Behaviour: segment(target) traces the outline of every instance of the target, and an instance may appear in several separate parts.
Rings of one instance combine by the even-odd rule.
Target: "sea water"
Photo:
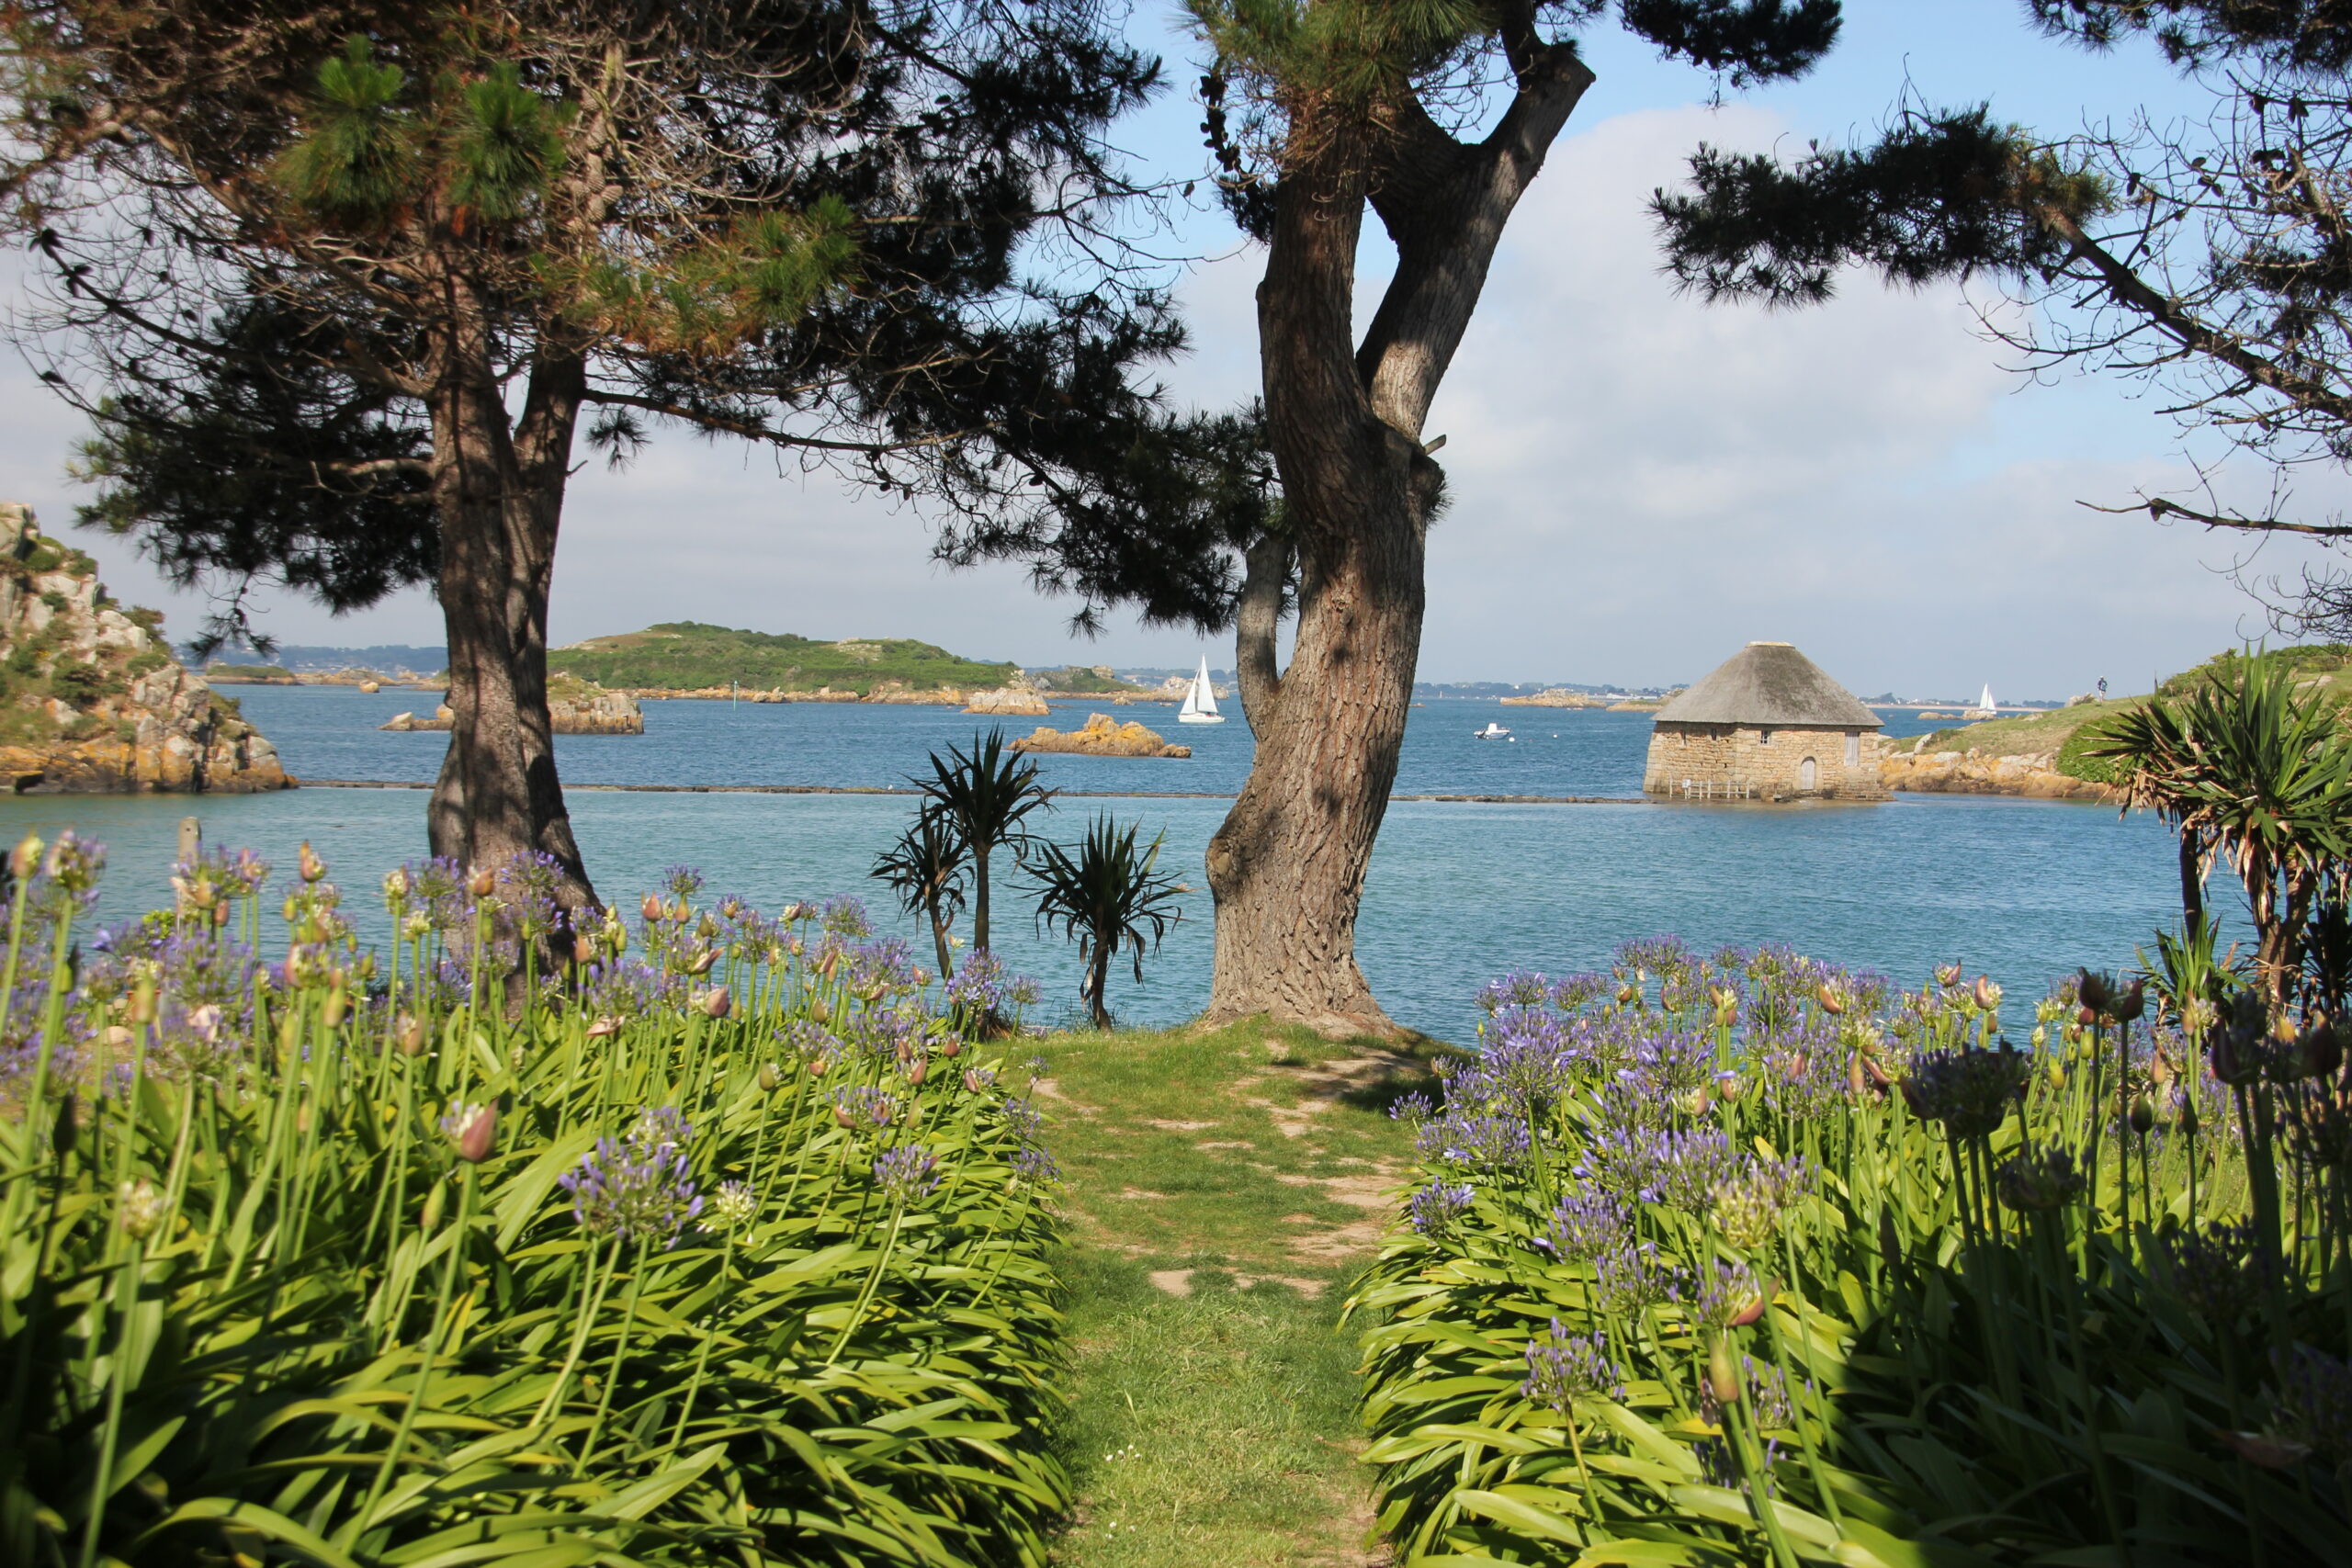
[[[1477,985],[1510,968],[1598,968],[1624,939],[1675,931],[1702,949],[1779,941],[1837,964],[1880,969],[1914,987],[1936,963],[1959,962],[2028,997],[2077,965],[2122,966],[2177,909],[2176,857],[2161,824],[2091,804],[1913,795],[1878,806],[1711,806],[1643,802],[1638,794],[1649,716],[1438,700],[1411,712],[1397,794],[1610,797],[1605,803],[1527,804],[1400,800],[1391,807],[1369,874],[1357,940],[1362,966],[1393,1017],[1437,1035],[1468,1038]],[[712,896],[732,891],[770,910],[786,900],[856,893],[928,963],[931,944],[866,874],[911,813],[908,795],[672,793],[589,785],[905,790],[932,750],[971,740],[978,719],[933,706],[647,702],[645,736],[558,739],[575,829],[600,894],[627,907],[677,863],[701,867]],[[74,827],[108,843],[111,863],[97,919],[118,919],[164,901],[179,818],[198,815],[209,842],[253,845],[288,875],[304,839],[326,858],[367,940],[386,934],[376,883],[384,870],[424,852],[424,792],[413,788],[307,788],[263,796],[17,796],[0,801],[0,833]],[[1039,759],[1046,783],[1070,793],[1035,821],[1046,836],[1073,841],[1098,811],[1165,837],[1161,863],[1188,884],[1183,920],[1136,980],[1125,956],[1113,970],[1111,1003],[1125,1021],[1166,1024],[1198,1011],[1207,998],[1212,941],[1203,852],[1249,769],[1247,725],[1177,726],[1168,706],[1107,710],[1194,747],[1191,760]],[[236,691],[297,777],[425,783],[437,770],[447,737],[377,730],[396,711],[431,708],[432,694],[248,686]],[[1060,1022],[1077,1010],[1075,950],[1037,931],[1021,873],[1000,863],[995,895],[998,949],[1046,986],[1043,1021]],[[1013,735],[1038,722],[1071,728],[1093,709],[1081,700],[1043,721],[1006,721]],[[1516,732],[1511,741],[1472,739],[1490,719]],[[1890,735],[1931,727],[1890,715]]]

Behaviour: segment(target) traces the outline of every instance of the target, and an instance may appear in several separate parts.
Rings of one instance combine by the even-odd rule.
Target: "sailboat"
[[[1987,712],[1998,711],[1988,682],[1983,687],[1977,706],[1981,710]]]
[[[1191,724],[1213,724],[1226,722],[1218,710],[1204,656],[1201,660],[1198,672],[1191,683],[1178,716],[1180,722]]]

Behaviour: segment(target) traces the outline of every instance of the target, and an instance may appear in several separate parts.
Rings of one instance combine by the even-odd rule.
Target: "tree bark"
[[[1519,93],[1486,141],[1467,146],[1442,132],[1410,96],[1382,108],[1370,128],[1294,118],[1258,306],[1269,436],[1283,487],[1285,525],[1298,562],[1297,635],[1288,668],[1274,671],[1272,614],[1250,591],[1266,581],[1253,550],[1237,632],[1245,710],[1258,743],[1251,775],[1206,853],[1216,906],[1216,964],[1208,1021],[1263,1014],[1333,1035],[1398,1033],[1363,977],[1352,946],[1365,875],[1396,772],[1425,615],[1425,533],[1442,499],[1442,472],[1423,448],[1422,422],[1476,304],[1505,222],[1592,76],[1567,47],[1536,43],[1531,31],[1509,41]],[[1397,249],[1398,268],[1360,346],[1351,340],[1354,262],[1367,202],[1378,212]]]
[[[465,865],[495,864],[526,851],[548,853],[560,869],[560,902],[569,917],[597,903],[570,823],[556,768],[547,694],[547,626],[552,570],[572,436],[584,382],[583,357],[542,339],[519,416],[511,418],[492,366],[488,319],[462,276],[444,280],[452,307],[435,354],[429,404],[434,435],[434,491],[440,532],[439,592],[448,641],[451,739],[427,812],[430,849]]]
[[[1282,688],[1278,638],[1283,595],[1292,560],[1292,546],[1288,534],[1269,530],[1250,544],[1245,554],[1245,576],[1236,609],[1237,671],[1244,719],[1255,736],[1261,735],[1259,715],[1270,714]]]

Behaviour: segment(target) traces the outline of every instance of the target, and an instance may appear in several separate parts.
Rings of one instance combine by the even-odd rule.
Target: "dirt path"
[[[1066,1450],[1082,1501],[1055,1560],[1065,1568],[1153,1568],[1213,1563],[1245,1568],[1373,1568],[1390,1560],[1377,1544],[1353,1410],[1356,1331],[1339,1322],[1349,1282],[1385,1233],[1411,1150],[1386,1105],[1428,1079],[1423,1061],[1373,1047],[1334,1047],[1306,1035],[1248,1027],[1214,1032],[1056,1037],[1035,1097],[1067,1179],[1076,1403]]]

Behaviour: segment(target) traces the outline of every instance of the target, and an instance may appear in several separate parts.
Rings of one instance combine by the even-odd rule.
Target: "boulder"
[[[1031,687],[1011,686],[993,690],[972,691],[964,711],[967,713],[1020,716],[1044,716],[1050,714],[1050,708],[1039,693]]]
[[[1122,723],[1106,715],[1095,713],[1078,729],[1065,733],[1044,726],[1012,743],[1013,751],[1107,757],[1189,759],[1191,747],[1168,744],[1161,736],[1135,720]]]
[[[549,706],[553,733],[563,735],[639,735],[644,733],[643,711],[634,698],[625,693],[608,691],[587,682],[560,677],[550,685]],[[442,732],[453,728],[453,711],[445,704],[438,705],[430,718],[420,718],[412,712],[402,712],[378,728],[393,732]]]

